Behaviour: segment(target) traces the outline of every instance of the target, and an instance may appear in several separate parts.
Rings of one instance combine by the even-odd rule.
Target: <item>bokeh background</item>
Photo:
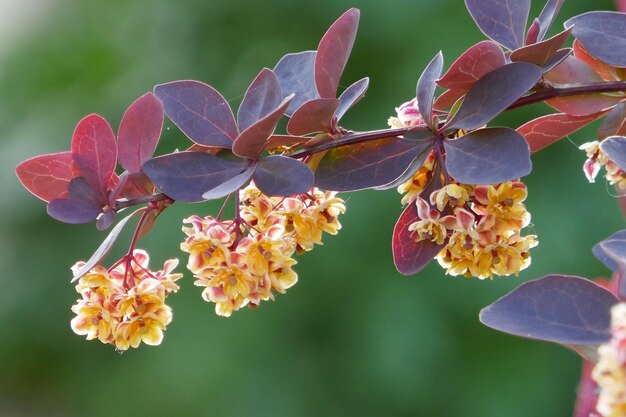
[[[327,27],[347,8],[355,6],[362,10],[360,30],[342,85],[369,75],[372,84],[367,96],[344,120],[344,126],[357,130],[382,128],[397,105],[411,98],[420,71],[440,48],[448,66],[462,51],[483,38],[459,0],[376,0],[156,1],[0,0],[0,234],[0,416],[94,417],[125,416],[456,416],[569,416],[572,412],[581,360],[561,347],[510,337],[481,326],[476,318],[480,309],[523,282],[554,272],[596,277],[609,273],[590,253],[591,246],[624,226],[613,191],[602,181],[588,185],[580,169],[585,157],[575,146],[594,137],[594,127],[581,131],[533,157],[534,173],[526,179],[529,191],[527,206],[534,218],[530,231],[539,235],[540,245],[533,253],[533,265],[517,277],[499,278],[491,282],[445,276],[436,263],[412,278],[395,273],[391,257],[390,232],[402,206],[395,191],[346,194],[348,209],[340,236],[326,238],[324,245],[298,259],[299,283],[286,294],[256,310],[242,310],[229,319],[216,317],[187,272],[180,292],[168,299],[176,314],[162,345],[116,354],[113,348],[72,334],[70,305],[77,299],[68,269],[76,260],[88,258],[104,236],[91,225],[67,226],[45,216],[45,205],[20,188],[13,167],[30,156],[67,149],[75,123],[87,113],[102,113],[116,128],[126,107],[156,84],[179,79],[199,79],[216,87],[236,107],[249,82],[263,66],[272,67],[283,54],[314,48]],[[181,219],[191,214],[216,214],[216,204],[176,205],[163,214],[152,233],[139,245],[151,251],[154,268],[170,257],[185,258],[179,250]],[[555,27],[571,16],[593,9],[614,9],[610,0],[579,0],[567,2]],[[548,109],[542,104],[503,116],[498,122],[515,127]],[[168,121],[159,152],[167,152],[189,143]],[[126,234],[109,259],[122,254]],[[532,16],[536,16],[543,5],[535,2]]]

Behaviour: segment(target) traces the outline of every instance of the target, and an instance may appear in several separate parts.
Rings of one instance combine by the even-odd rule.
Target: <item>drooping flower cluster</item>
[[[283,293],[297,282],[298,277],[292,267],[296,264],[294,253],[312,250],[315,244],[322,244],[322,233],[336,234],[341,227],[337,217],[345,211],[345,203],[332,192],[326,192],[313,188],[310,193],[287,197],[267,197],[252,184],[240,191],[239,220],[220,221],[209,216],[203,218],[195,215],[184,220],[192,226],[182,228],[188,238],[180,245],[182,250],[189,253],[188,267],[196,278],[195,285],[205,287],[202,294],[205,301],[216,303],[215,310],[218,315],[227,316],[247,305],[251,307],[259,306],[260,302],[274,299],[274,292]]]
[[[529,250],[537,245],[536,235],[520,236],[521,229],[529,224],[530,216],[523,203],[527,195],[526,186],[518,181],[511,181],[500,184],[484,186],[475,186],[453,183],[431,193],[429,203],[420,197],[415,200],[419,220],[408,226],[416,241],[428,240],[440,245],[445,245],[436,258],[449,275],[461,275],[483,279],[491,278],[495,275],[506,276],[517,273],[529,266],[531,260]]]
[[[530,265],[529,249],[537,245],[536,235],[520,236],[521,229],[529,224],[530,216],[523,203],[527,195],[526,185],[518,181],[511,181],[499,184],[475,186],[459,183],[451,178],[446,185],[430,194],[428,202],[420,196],[434,175],[436,159],[435,153],[431,151],[413,177],[398,187],[398,192],[403,194],[402,204],[417,204],[418,220],[409,225],[409,230],[417,242],[425,240],[444,246],[436,258],[449,275],[461,275],[477,277],[481,279],[491,278],[495,275],[506,275],[516,274]],[[419,125],[424,123],[419,111],[416,98],[396,108],[397,117],[392,117],[387,121],[391,127],[409,127]]]
[[[588,159],[585,162],[583,166],[583,170],[589,182],[593,183],[601,168],[604,167],[606,171],[605,177],[611,185],[616,185],[619,190],[626,190],[626,173],[600,149],[600,141],[590,141],[580,146],[580,149],[585,151]]]
[[[612,337],[609,342],[599,347],[598,351],[599,359],[593,371],[592,376],[596,382],[600,390],[599,396],[596,408],[599,413],[604,417],[626,417],[626,303],[619,303],[612,307],[611,312],[611,331]]]
[[[76,315],[71,322],[71,327],[76,334],[86,336],[87,340],[98,339],[103,343],[114,345],[117,350],[124,351],[130,347],[137,348],[142,341],[149,345],[159,345],[163,338],[163,332],[172,319],[172,309],[165,304],[165,298],[180,287],[174,282],[183,276],[172,272],[179,262],[175,259],[166,261],[162,270],[154,272],[148,268],[149,258],[145,251],[136,249],[130,257],[126,258],[110,271],[101,266],[96,266],[79,279],[75,290],[82,296],[71,309]],[[71,268],[75,273],[86,263],[78,262]]]

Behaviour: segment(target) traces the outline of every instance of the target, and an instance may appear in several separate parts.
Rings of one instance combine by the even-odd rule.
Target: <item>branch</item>
[[[596,93],[621,92],[626,90],[626,81],[617,81],[613,82],[593,83],[564,87],[557,87],[549,85],[541,91],[522,97],[512,104],[507,110],[511,110],[519,107],[544,101],[552,98],[559,97]]]

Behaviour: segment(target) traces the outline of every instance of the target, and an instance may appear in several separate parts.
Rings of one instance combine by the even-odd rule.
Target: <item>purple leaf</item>
[[[600,142],[600,148],[608,157],[611,160],[618,165],[619,168],[626,171],[626,137],[620,136],[612,136],[607,138]]]
[[[460,129],[471,130],[476,129],[486,124],[503,111],[536,84],[541,77],[542,73],[541,69],[535,65],[521,62],[517,62],[500,67],[482,77],[471,87],[459,109],[445,125],[443,129]]]
[[[319,97],[315,83],[315,63],[316,51],[303,51],[305,52],[287,54],[278,62],[274,69],[274,72],[280,82],[283,98],[291,94],[296,94],[285,113],[287,116],[291,116],[297,109],[307,101],[315,99]]]
[[[158,189],[171,198],[186,202],[204,201],[203,194],[244,171],[248,166],[248,161],[240,159],[234,161],[203,152],[180,152],[155,158],[148,161],[143,165],[142,169]]]
[[[107,121],[99,115],[92,114],[82,119],[77,125],[73,134],[71,147],[72,157],[75,166],[79,171],[81,176],[95,189],[103,195],[105,195],[108,189],[109,183],[114,174],[114,170],[117,163],[117,147],[114,134]]]
[[[316,132],[325,132],[331,130],[331,123],[334,115],[341,101],[335,98],[321,98],[306,102],[293,113],[287,125],[286,129],[289,134],[298,136]]]
[[[343,117],[348,110],[364,97],[369,85],[369,79],[370,78],[366,77],[354,83],[343,92],[339,98],[340,102],[339,106],[336,110],[334,115],[338,121]]]
[[[533,21],[526,34],[525,45],[530,45],[535,43],[538,41],[538,37],[540,29],[540,25],[539,21],[536,17]]]
[[[83,177],[74,178],[69,184],[68,189],[69,197],[73,199],[91,203],[92,204],[101,208],[108,203],[107,199],[102,196],[99,191],[94,189]]]
[[[604,139],[610,136],[626,136],[626,102],[617,103],[614,108],[609,111],[598,129],[598,133],[597,135],[600,140]]]
[[[155,96],[159,98],[163,104],[165,114],[193,141],[201,145],[230,148],[233,140],[237,137],[238,132],[234,117],[228,104],[222,95],[212,87],[198,81],[187,80],[172,82],[155,86],[154,91]]]
[[[528,62],[543,67],[549,63],[551,59],[555,56],[568,38],[572,29],[571,27],[547,40],[532,44],[518,49],[512,52],[510,56],[511,61]]]
[[[66,197],[69,183],[74,175],[72,169],[72,155],[70,151],[43,155],[31,158],[19,164],[16,168],[16,173],[20,181],[25,188],[34,195],[44,201],[48,202],[56,198]]]
[[[426,141],[417,141],[392,137],[340,147],[329,150],[319,163],[315,173],[315,185],[321,188],[338,191],[351,191],[382,186],[390,183],[403,174],[412,162],[431,143]]]
[[[622,230],[615,233],[606,239],[600,242],[593,247],[592,252],[594,256],[614,272],[622,271],[626,271],[626,230]]]
[[[314,182],[314,175],[310,168],[305,164],[295,159],[288,157],[276,155],[271,155],[260,160],[253,177],[255,184],[263,194],[270,196],[285,196],[304,193],[309,191],[312,187]]]
[[[380,186],[374,188],[377,190],[385,190],[398,187],[413,177],[418,170],[423,164],[432,148],[433,141],[428,138],[424,138],[424,147],[416,157],[410,164],[404,172],[404,173],[394,180],[387,184]],[[405,133],[404,138],[408,137]],[[430,132],[432,136],[432,132]]]
[[[572,52],[572,48],[562,48],[555,53],[552,58],[549,59],[547,63],[542,66],[542,71],[545,73],[551,70],[558,65],[568,57]]]
[[[130,173],[140,173],[141,165],[152,157],[158,143],[161,133],[164,117],[162,103],[151,93],[147,93],[135,101],[126,111],[121,121],[118,133],[118,139],[119,159],[122,166]]]
[[[408,227],[414,222],[419,220],[415,203],[411,202],[404,210],[396,223],[393,231],[392,244],[392,248],[394,263],[397,270],[404,275],[414,275],[428,265],[432,260],[446,245],[439,245],[434,242],[423,240],[417,243],[408,229]],[[435,179],[439,174],[439,170],[436,168],[433,178],[421,195],[428,199],[428,195],[434,190],[441,187],[441,182]]]
[[[440,79],[443,66],[443,56],[440,50],[435,57],[430,62],[421,74],[416,87],[416,95],[418,108],[426,124],[433,129],[437,128],[433,124],[433,119],[432,112],[434,96],[436,85],[435,80]]]
[[[523,45],[525,28],[528,18],[530,7],[530,0],[465,0],[466,7],[479,28],[485,35],[511,50],[515,50]]]
[[[473,84],[486,74],[506,64],[504,53],[499,45],[491,41],[486,40],[478,43],[467,50],[453,63],[443,77],[437,81],[437,84],[445,88],[467,91]]]
[[[626,67],[626,56],[623,51],[626,50],[626,14],[617,12],[601,11],[595,11],[582,14],[574,17],[565,22],[565,27],[574,26],[572,33],[583,45],[586,50],[594,57],[610,65],[620,67]]]
[[[569,345],[595,345],[603,343],[610,338],[610,307],[618,301],[610,292],[589,280],[579,277],[560,275],[550,275],[540,279],[527,282],[482,310],[480,314],[480,321],[489,327],[510,334],[540,340]]]
[[[542,10],[538,19],[540,29],[539,33],[537,37],[537,41],[543,40],[553,22],[559,11],[562,5],[564,0],[548,0]]]
[[[446,167],[450,175],[459,182],[467,184],[496,184],[525,176],[531,172],[530,150],[528,144],[522,135],[512,129],[503,127],[496,127],[477,130],[457,139],[444,141],[444,145],[446,152]]]
[[[264,149],[269,139],[272,135],[277,125],[285,110],[293,97],[292,95],[285,98],[277,107],[273,109],[263,118],[252,124],[239,135],[233,143],[232,150],[236,155],[252,159],[258,159],[261,153]]]
[[[246,92],[238,111],[237,117],[237,121],[240,131],[244,131],[253,124],[269,115],[280,105],[282,100],[280,84],[277,77],[270,69],[264,68],[253,81]]]
[[[322,38],[318,46],[315,62],[315,82],[320,96],[324,98],[335,98],[340,79],[347,62],[354,43],[358,26],[359,18],[360,13],[358,9],[352,8],[347,11],[334,22]]]
[[[105,211],[107,212],[102,212],[97,218],[96,226],[98,230],[102,231],[108,229],[114,222],[116,218],[116,213],[113,211]]]
[[[131,214],[123,219],[111,230],[109,234],[91,257],[76,273],[73,277],[71,282],[74,282],[87,273],[105,257],[128,221],[133,217],[142,212],[145,209],[140,209]]]
[[[47,211],[50,216],[55,219],[66,223],[77,224],[88,223],[95,220],[102,211],[102,205],[90,200],[82,200],[71,196],[64,198],[58,198],[51,201],[47,207]]]
[[[226,196],[240,189],[248,183],[257,168],[256,164],[252,164],[245,170],[241,173],[229,179],[217,186],[205,192],[202,196],[203,199],[208,200],[218,199]]]

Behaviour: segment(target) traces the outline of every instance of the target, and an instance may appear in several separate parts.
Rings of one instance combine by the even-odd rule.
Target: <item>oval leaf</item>
[[[417,83],[416,90],[417,105],[421,115],[427,125],[434,129],[432,113],[433,103],[436,86],[435,80],[440,79],[443,66],[443,56],[441,50],[431,61],[422,73]]]
[[[109,184],[114,172],[115,167],[117,163],[117,148],[114,134],[108,122],[102,117],[96,114],[91,114],[82,119],[77,125],[73,134],[71,148],[73,163],[80,173],[90,185],[104,195],[108,189]]]
[[[416,141],[394,137],[390,137],[336,148],[329,150],[319,163],[315,172],[315,185],[321,188],[338,191],[351,191],[382,186],[390,183],[403,174],[412,162],[430,143],[426,141]]]
[[[65,198],[58,198],[51,201],[47,207],[47,213],[53,218],[62,222],[73,224],[79,224],[88,223],[97,219],[102,210],[101,206],[91,201],[80,200],[70,197]]]
[[[234,117],[228,104],[222,95],[212,87],[198,81],[187,80],[172,82],[155,86],[154,91],[155,96],[159,98],[163,104],[165,114],[194,142],[203,145],[230,148],[233,140],[237,137],[238,132]]]
[[[502,66],[506,63],[504,54],[500,46],[494,42],[486,40],[478,43],[467,50],[454,62],[442,78],[436,83],[444,88],[455,89],[460,89],[466,91],[479,79],[486,74]]]
[[[600,142],[600,148],[608,157],[610,159],[619,166],[619,169],[626,170],[626,137],[620,136],[611,136]]]
[[[273,133],[277,125],[293,96],[293,94],[284,99],[282,103],[279,103],[278,107],[273,109],[268,115],[254,123],[241,133],[233,143],[232,151],[237,155],[256,160],[264,149],[270,137]]]
[[[118,141],[119,159],[122,167],[131,173],[138,173],[141,169],[141,165],[152,157],[157,146],[161,134],[164,118],[163,107],[160,101],[151,93],[147,93],[135,101],[126,111],[121,121],[118,133]]]
[[[248,88],[238,110],[237,121],[240,131],[243,131],[258,121],[264,118],[274,111],[281,103],[282,99],[280,85],[277,77],[270,69],[264,68],[256,77]]]
[[[610,338],[610,307],[618,301],[613,294],[589,280],[579,277],[560,275],[550,275],[537,280],[526,282],[491,305],[483,309],[480,314],[480,322],[492,328],[507,333],[528,338],[569,345],[595,345],[603,343]]]
[[[392,248],[394,264],[399,273],[406,275],[413,275],[420,271],[431,262],[434,257],[446,246],[444,245],[438,245],[434,242],[430,241],[423,241],[417,242],[411,237],[412,233],[407,229],[412,223],[419,220],[416,205],[412,201],[404,210],[396,223],[394,227],[392,238]],[[427,198],[433,190],[441,187],[440,172],[436,167],[432,180],[421,194]]]
[[[537,37],[537,41],[543,40],[553,22],[557,15],[560,10],[564,0],[548,0],[542,10],[538,19],[540,29]]]
[[[528,18],[530,7],[530,0],[465,0],[466,7],[479,28],[485,35],[511,50],[515,50],[523,45],[525,28]]]
[[[295,159],[288,157],[276,155],[271,155],[260,160],[253,177],[255,184],[263,194],[270,196],[285,196],[304,193],[309,191],[312,187],[314,182],[314,175],[310,168],[305,164]]]
[[[458,139],[445,141],[444,145],[446,152],[446,167],[450,175],[457,181],[467,184],[496,184],[522,177],[529,174],[531,170],[530,151],[529,146],[524,137],[514,130],[509,128],[500,127],[481,129],[470,133]]]
[[[598,129],[598,138],[601,140],[611,136],[626,136],[626,102],[621,102],[608,112],[605,118]]]
[[[334,115],[338,121],[344,116],[347,111],[359,101],[363,98],[368,88],[370,78],[366,77],[354,83],[343,92],[339,98],[340,103],[336,110]]]
[[[347,11],[334,22],[322,38],[318,46],[315,62],[315,82],[320,96],[324,98],[335,98],[341,76],[346,65],[354,43],[357,31],[360,13],[358,9],[352,8]]]
[[[72,155],[70,151],[44,155],[31,158],[19,164],[16,168],[16,173],[19,180],[26,189],[34,195],[44,201],[49,202],[56,198],[62,198],[67,196],[68,185],[73,177],[72,166]]]
[[[622,230],[615,233],[606,239],[595,245],[592,250],[594,256],[614,272],[622,271],[626,271],[626,230]]]
[[[510,56],[511,61],[519,61],[532,63],[541,67],[549,63],[551,59],[555,56],[568,38],[572,29],[571,27],[547,40],[520,48],[512,52]]]
[[[304,51],[299,53],[294,53],[288,54],[282,57],[273,70],[279,81],[283,96],[283,98],[291,94],[295,94],[294,98],[285,112],[286,115],[290,116],[302,105],[307,101],[315,99],[319,97],[315,83],[315,63],[316,51]]]
[[[565,27],[574,26],[572,33],[583,45],[588,52],[593,56],[610,65],[620,67],[626,67],[626,56],[623,52],[626,48],[626,14],[618,12],[600,11],[595,11],[582,14],[574,17],[565,22]]]
[[[87,273],[105,257],[111,248],[126,224],[131,218],[144,211],[144,209],[140,209],[120,221],[111,231],[87,262],[76,272],[71,281],[74,282]]]
[[[456,114],[445,124],[444,129],[460,129],[471,130],[476,129],[486,124],[503,111],[536,84],[542,74],[541,69],[535,65],[527,63],[518,62],[503,66],[485,75],[471,87]]]
[[[574,116],[562,113],[552,114],[539,117],[528,122],[516,129],[518,133],[524,136],[530,147],[531,153],[536,152],[552,144],[566,136],[582,128],[603,115],[605,113],[602,112],[585,116]]]
[[[180,152],[155,158],[148,161],[143,165],[142,169],[158,189],[173,199],[188,202],[204,201],[203,194],[243,172],[248,166],[248,162],[244,160],[231,161],[214,155],[202,152]]]
[[[289,134],[298,136],[316,132],[325,132],[331,130],[331,123],[334,115],[341,101],[335,98],[321,98],[309,101],[305,103],[293,113],[287,125],[286,129]]]

